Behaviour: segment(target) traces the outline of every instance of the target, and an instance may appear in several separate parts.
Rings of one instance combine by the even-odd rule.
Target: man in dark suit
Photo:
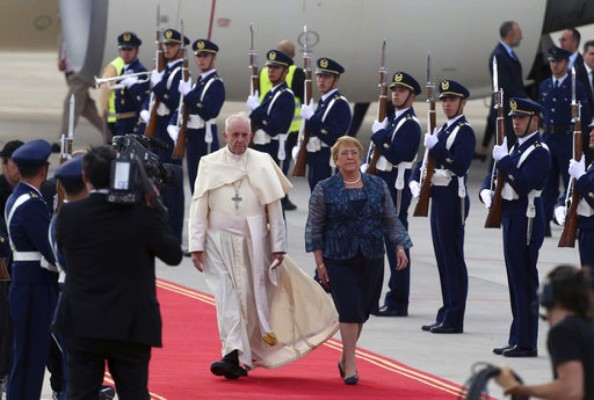
[[[493,76],[493,60],[495,56],[497,60],[498,79],[499,87],[503,89],[505,100],[514,97],[527,97],[526,91],[523,82],[522,66],[519,59],[513,49],[519,46],[523,37],[521,29],[518,23],[513,21],[506,21],[500,27],[500,41],[491,54],[489,60],[489,69],[492,78]],[[485,132],[480,149],[475,153],[474,158],[485,160],[490,141],[495,133],[497,112],[494,108],[492,102]],[[513,127],[510,120],[506,118],[505,125],[506,136],[511,147],[517,139],[513,133]],[[505,114],[509,113],[509,102],[504,100]]]
[[[571,70],[573,67],[578,68],[583,66],[584,62],[582,57],[578,50],[580,43],[581,39],[581,35],[579,31],[575,28],[568,28],[563,31],[559,39],[560,47],[565,50],[569,51],[571,54],[569,58],[568,70]]]
[[[107,197],[110,185],[110,166],[116,152],[107,145],[90,149],[83,159],[84,179],[91,190],[88,198],[63,205],[59,214],[56,226],[58,251],[63,255],[68,276],[54,326],[65,336],[67,351],[67,375],[69,399],[96,398],[101,387],[106,359],[121,399],[148,399],[148,366],[152,347],[161,347],[161,320],[155,285],[155,256],[171,266],[179,264],[183,256],[178,240],[171,231],[161,210],[143,205],[124,205],[109,203]]]
[[[581,82],[586,91],[586,95],[588,99],[589,111],[590,116],[594,116],[594,40],[589,40],[584,45],[583,49],[584,53],[583,58],[583,65],[576,67],[576,75],[577,81]],[[583,148],[586,155],[586,163],[587,165],[594,161],[594,150],[589,148],[589,139],[588,130],[582,125],[583,141]]]

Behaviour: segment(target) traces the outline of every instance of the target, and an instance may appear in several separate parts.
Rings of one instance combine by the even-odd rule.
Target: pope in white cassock
[[[257,367],[275,368],[296,360],[306,355],[334,334],[338,328],[338,317],[334,305],[319,285],[299,269],[286,254],[287,241],[280,199],[293,187],[268,154],[248,148],[252,135],[249,118],[241,113],[227,118],[223,135],[227,146],[201,159],[190,209],[189,232],[189,247],[195,267],[204,274],[208,285],[215,297],[223,359],[212,364],[210,370],[215,375],[233,379],[247,375],[247,370]]]

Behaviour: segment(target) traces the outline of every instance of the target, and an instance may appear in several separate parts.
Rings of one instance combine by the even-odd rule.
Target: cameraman
[[[592,294],[590,289],[588,268],[582,269],[563,265],[557,267],[550,272],[543,287],[540,300],[541,304],[546,310],[546,317],[551,327],[549,332],[547,345],[551,358],[554,374],[554,380],[548,383],[537,385],[521,385],[512,374],[508,367],[503,364],[500,374],[496,379],[497,383],[504,388],[506,394],[511,394],[521,396],[530,396],[546,399],[579,399],[594,400],[594,327],[593,323],[594,313]]]
[[[106,145],[91,149],[83,158],[83,178],[91,191],[88,198],[63,205],[57,219],[56,232],[58,250],[64,257],[68,276],[55,323],[57,330],[64,334],[66,341],[68,396],[72,399],[96,398],[102,384],[106,359],[121,399],[148,399],[148,366],[152,347],[161,347],[161,320],[155,285],[155,256],[171,266],[181,263],[182,253],[178,240],[169,229],[164,212],[142,205],[121,205],[108,202],[111,163],[116,157],[115,150]]]

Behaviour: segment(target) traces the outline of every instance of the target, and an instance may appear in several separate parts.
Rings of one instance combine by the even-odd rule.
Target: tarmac
[[[466,222],[465,256],[469,277],[469,288],[464,333],[457,335],[438,335],[420,331],[421,325],[433,322],[437,310],[441,304],[441,295],[428,218],[409,217],[409,232],[414,244],[411,253],[412,265],[409,316],[405,318],[386,318],[372,317],[365,325],[359,343],[360,347],[461,385],[470,376],[472,364],[480,361],[496,364],[507,363],[529,384],[544,383],[552,378],[546,343],[547,323],[540,321],[539,332],[538,358],[508,359],[492,354],[492,348],[506,344],[511,316],[500,229],[487,229],[483,227],[487,212],[478,198],[479,185],[487,172],[488,162],[474,161],[469,174],[468,187],[471,201],[470,214]],[[0,145],[17,138],[25,141],[40,138],[53,142],[58,140],[64,98],[67,88],[62,74],[57,70],[55,53],[0,53]],[[315,266],[313,256],[304,251],[304,229],[310,192],[305,178],[291,178],[294,188],[290,194],[291,201],[297,205],[298,209],[287,213],[289,253],[305,271],[312,274]],[[558,248],[557,244],[562,228],[553,225],[553,237],[546,239],[540,252],[538,268],[541,279],[552,268],[560,263],[579,264],[578,248]],[[189,258],[185,258],[180,266],[171,268],[158,263],[157,276],[201,291],[209,292],[203,277],[194,268]],[[471,100],[466,107],[466,115],[477,135],[477,144],[482,139],[488,108],[488,99]],[[81,121],[75,132],[74,149],[82,149],[101,143],[101,135],[85,119]],[[358,136],[367,148],[376,106],[372,104]],[[224,117],[245,109],[243,102],[230,102],[225,104],[217,123],[222,132]],[[427,107],[423,101],[414,105],[420,121],[424,124]],[[490,384],[491,396],[503,398],[501,391],[496,385]],[[51,399],[47,373],[42,399]],[[438,124],[445,122],[438,105]],[[52,169],[58,165],[58,157],[52,155]],[[186,183],[186,204],[189,205],[190,193]],[[386,282],[390,273],[386,270]]]

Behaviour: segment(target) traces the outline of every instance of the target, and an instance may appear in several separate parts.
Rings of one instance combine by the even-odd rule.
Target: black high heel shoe
[[[341,365],[341,363],[339,360],[338,365],[339,373],[341,378],[344,378],[345,377],[345,373]]]
[[[349,377],[344,378],[344,383],[347,385],[354,385],[358,384],[359,378],[357,374],[354,375]]]

